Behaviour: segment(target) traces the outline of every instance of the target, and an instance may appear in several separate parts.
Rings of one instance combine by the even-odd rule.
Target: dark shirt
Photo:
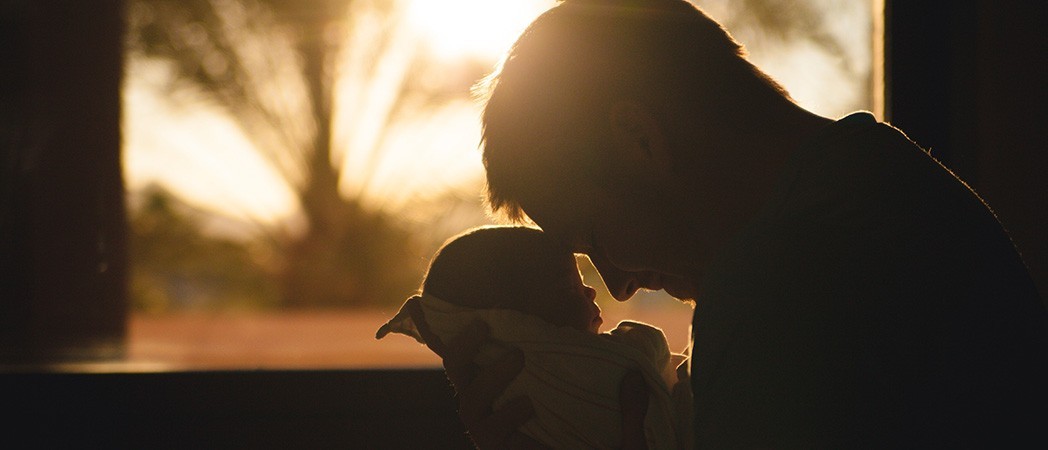
[[[899,131],[865,113],[857,113],[829,125],[793,156],[774,196],[757,219],[735,237],[715,261],[705,280],[695,314],[692,376],[696,414],[697,448],[835,448],[1020,447],[1044,445],[1048,378],[1048,316],[1020,256],[989,208],[962,182]]]

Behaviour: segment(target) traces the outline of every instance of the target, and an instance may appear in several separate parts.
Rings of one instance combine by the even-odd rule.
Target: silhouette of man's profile
[[[499,69],[480,87],[485,99],[483,149],[490,209],[512,222],[533,222],[592,260],[614,298],[627,301],[638,289],[663,289],[676,297],[695,299],[692,365],[696,445],[709,448],[796,448],[1011,446],[1043,440],[1048,372],[1048,316],[1020,257],[994,215],[974,192],[898,130],[861,111],[833,121],[797,106],[782,87],[745,59],[741,46],[716,22],[683,0],[566,0],[536,19],[509,51]],[[467,425],[481,447],[515,439],[512,425],[529,419],[519,411],[490,411],[490,396],[475,394],[461,398],[462,408],[475,416]],[[494,375],[462,376],[463,358],[445,358],[445,368],[460,392],[496,392],[515,375],[510,364]]]

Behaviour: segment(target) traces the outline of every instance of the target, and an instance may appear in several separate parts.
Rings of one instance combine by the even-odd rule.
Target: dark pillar
[[[967,182],[990,204],[1018,247],[1043,297],[1048,303],[1048,147],[1044,132],[1048,118],[1048,64],[1044,59],[1048,52],[1048,3],[1041,1],[1007,0],[939,1],[886,0],[887,117]]]
[[[977,117],[975,101],[971,96],[976,81],[972,59],[976,34],[975,2],[885,0],[885,32],[886,118],[966,181],[973,182],[977,174],[973,159],[976,151],[975,128],[974,124]]]
[[[122,72],[123,7],[120,0],[13,0],[0,2],[0,142],[4,157],[0,163],[0,363],[33,363],[114,358],[122,355],[128,305],[126,293],[126,230],[120,154],[120,88]]]

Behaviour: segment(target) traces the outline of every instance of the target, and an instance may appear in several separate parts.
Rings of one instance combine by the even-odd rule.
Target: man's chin
[[[693,283],[687,280],[673,276],[664,275],[661,278],[662,289],[671,296],[680,300],[695,300],[698,296],[698,289]]]

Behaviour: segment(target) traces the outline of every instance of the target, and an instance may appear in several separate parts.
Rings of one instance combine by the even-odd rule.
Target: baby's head
[[[515,226],[493,226],[473,229],[448,240],[436,254],[431,262],[422,287],[423,292],[459,306],[481,309],[499,308],[510,309],[537,316],[555,325],[566,326],[593,333],[597,333],[602,322],[599,307],[594,303],[595,291],[583,283],[573,252],[538,229]]]

